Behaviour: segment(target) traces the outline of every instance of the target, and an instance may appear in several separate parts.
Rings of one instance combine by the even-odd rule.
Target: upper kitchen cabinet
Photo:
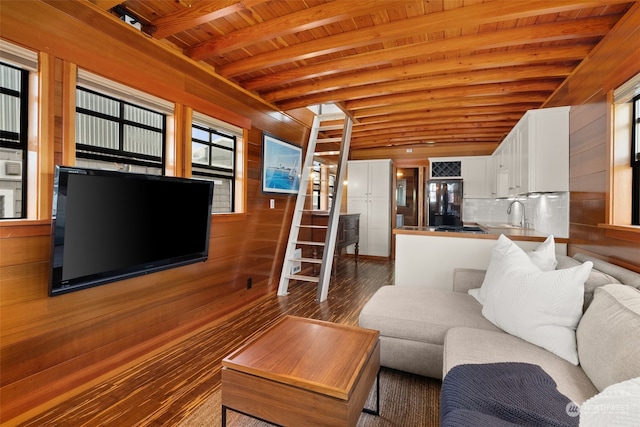
[[[462,162],[463,196],[469,198],[488,198],[486,177],[487,161],[488,156],[471,156],[461,158]]]
[[[360,224],[359,253],[365,255],[390,257],[391,225],[391,181],[392,165],[390,160],[358,160],[348,162],[347,213],[360,213]],[[353,248],[348,248],[348,253],[353,253]]]
[[[504,197],[539,192],[564,192],[569,191],[569,113],[570,107],[558,107],[528,111],[513,129],[493,154],[496,172],[496,188],[498,197]]]
[[[486,162],[485,169],[486,167],[485,180],[485,193],[488,198],[497,198],[497,187],[496,164],[496,160],[495,156],[486,156]]]
[[[444,158],[430,158],[431,171],[430,178],[435,179],[462,178],[463,182],[463,196],[469,198],[481,198],[492,197],[487,186],[487,168],[489,156],[464,156],[466,157]]]

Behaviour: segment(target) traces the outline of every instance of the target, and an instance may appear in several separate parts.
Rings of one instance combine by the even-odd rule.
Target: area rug
[[[362,427],[427,427],[439,425],[439,401],[441,382],[442,381],[383,368],[380,377],[380,416],[362,413],[357,426]],[[218,388],[211,395],[193,410],[177,427],[216,427],[221,425],[220,389]],[[227,427],[269,427],[270,424],[227,410]],[[375,408],[375,387],[370,394],[365,406],[369,408]]]

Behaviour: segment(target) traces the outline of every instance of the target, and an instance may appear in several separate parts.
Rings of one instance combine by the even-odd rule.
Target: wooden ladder
[[[291,227],[278,289],[278,295],[283,296],[288,294],[288,287],[291,280],[316,283],[318,287],[316,301],[321,302],[327,299],[333,262],[343,189],[343,182],[346,171],[352,127],[352,119],[343,113],[321,114],[314,118],[306,153]],[[316,150],[324,144],[340,142],[340,149],[332,197],[332,204],[329,210],[327,225],[315,225],[312,220],[314,210],[311,209],[313,192],[309,181],[313,170]],[[301,240],[300,235],[302,230],[306,235],[313,235],[314,230],[322,231],[324,235],[324,241],[306,240]],[[323,132],[330,131],[334,132],[342,129],[342,136],[322,137]],[[321,258],[314,257],[320,250],[322,254]],[[311,269],[311,274],[304,274]],[[315,274],[318,270],[319,265],[319,274]]]

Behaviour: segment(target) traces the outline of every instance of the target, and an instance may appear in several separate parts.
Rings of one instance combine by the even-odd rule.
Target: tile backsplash
[[[525,215],[530,228],[559,237],[568,237],[569,223],[569,192],[564,192],[536,194],[516,198],[525,205]],[[519,216],[515,219],[507,213],[508,207],[515,199],[467,199],[463,199],[463,222],[490,223],[519,223]],[[521,208],[516,204],[517,209],[513,208],[513,214]]]

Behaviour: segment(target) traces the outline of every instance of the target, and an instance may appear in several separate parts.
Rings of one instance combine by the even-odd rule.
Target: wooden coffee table
[[[358,420],[373,384],[377,384],[377,406],[374,411],[364,410],[377,415],[379,407],[380,348],[378,331],[293,316],[286,316],[264,332],[241,347],[222,361],[222,425],[226,427],[226,410],[230,409],[275,424],[287,426],[355,426]]]

